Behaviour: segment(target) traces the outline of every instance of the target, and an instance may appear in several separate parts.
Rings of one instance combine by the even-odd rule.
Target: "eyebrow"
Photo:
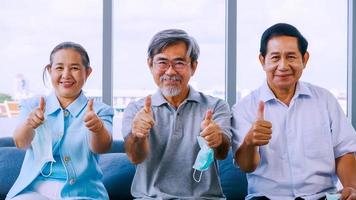
[[[182,57],[177,57],[172,59],[174,61],[185,61],[186,59]],[[167,60],[165,61],[171,60],[165,57],[159,57],[157,58],[155,59],[158,60]]]
[[[285,54],[290,55],[291,54],[296,55],[297,53],[298,52],[291,51],[289,52],[285,52]],[[274,52],[270,53],[270,55],[280,55],[283,53],[277,52]]]
[[[296,55],[298,53],[296,52],[287,52],[287,55],[292,55],[290,54]]]
[[[275,55],[280,55],[282,53],[277,52],[273,52],[268,55],[274,56]]]
[[[61,62],[57,62],[59,63],[54,63],[54,66],[62,66],[65,64]],[[80,66],[80,63],[71,63],[70,66]]]

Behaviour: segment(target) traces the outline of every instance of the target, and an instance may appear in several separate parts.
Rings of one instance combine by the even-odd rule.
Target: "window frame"
[[[237,17],[237,0],[225,0],[225,35],[226,33],[225,42],[226,55],[225,58],[225,99],[231,107],[236,101],[236,88],[237,78],[236,71],[237,67],[236,62],[236,51],[237,23],[236,25]],[[103,56],[102,93],[103,102],[112,106],[113,98],[113,56],[112,52],[113,46],[113,37],[112,39],[113,25],[112,0],[105,0],[103,3]],[[347,61],[347,115],[355,128],[356,126],[356,104],[352,104],[354,99],[356,102],[356,55],[352,52],[356,51],[356,20],[354,20],[356,16],[355,5],[352,0],[348,0],[348,35],[347,44],[348,48]]]

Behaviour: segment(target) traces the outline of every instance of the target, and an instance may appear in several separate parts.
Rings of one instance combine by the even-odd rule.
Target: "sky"
[[[221,0],[114,0],[113,11],[114,89],[138,90],[156,88],[146,64],[146,50],[152,36],[160,30],[170,28],[180,28],[185,30],[199,42],[201,53],[199,59],[198,69],[191,82],[194,87],[201,90],[224,90],[225,79],[225,1]],[[19,73],[23,75],[28,84],[29,89],[35,93],[42,93],[47,90],[42,81],[42,70],[49,61],[49,55],[54,46],[63,41],[74,41],[83,45],[88,51],[94,71],[86,85],[87,89],[101,89],[102,47],[102,0],[35,0],[31,1],[21,0],[2,0],[0,10],[0,49],[1,61],[0,66],[2,77],[0,81],[0,93],[14,94],[16,90],[16,79]],[[265,76],[258,61],[259,43],[260,36],[267,27],[279,22],[286,22],[295,25],[309,41],[310,60],[304,72],[303,80],[337,91],[346,91],[347,47],[347,1],[328,0],[237,0],[237,89],[242,90],[251,90],[257,88],[264,80]]]

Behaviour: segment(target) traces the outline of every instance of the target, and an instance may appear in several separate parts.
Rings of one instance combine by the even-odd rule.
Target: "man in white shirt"
[[[281,199],[285,200],[294,199],[324,199],[326,195],[338,192],[335,185],[338,177],[343,185],[340,199],[356,199],[356,132],[345,116],[335,97],[327,90],[299,80],[309,58],[307,50],[308,42],[294,26],[288,24],[280,23],[269,28],[262,34],[259,59],[266,74],[266,82],[259,88],[243,99],[233,107],[233,147],[235,162],[242,170],[247,172],[248,184],[248,194],[247,199]]]

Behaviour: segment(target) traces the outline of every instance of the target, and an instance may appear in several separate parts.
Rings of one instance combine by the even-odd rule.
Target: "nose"
[[[283,58],[282,58],[279,63],[278,65],[278,69],[281,70],[288,70],[288,63],[287,59]]]
[[[70,75],[70,69],[68,68],[64,68],[63,72],[62,73],[62,77],[66,78],[67,77]]]
[[[172,63],[169,63],[169,65],[166,71],[165,70],[165,74],[177,74],[177,72],[175,71],[173,66]]]

